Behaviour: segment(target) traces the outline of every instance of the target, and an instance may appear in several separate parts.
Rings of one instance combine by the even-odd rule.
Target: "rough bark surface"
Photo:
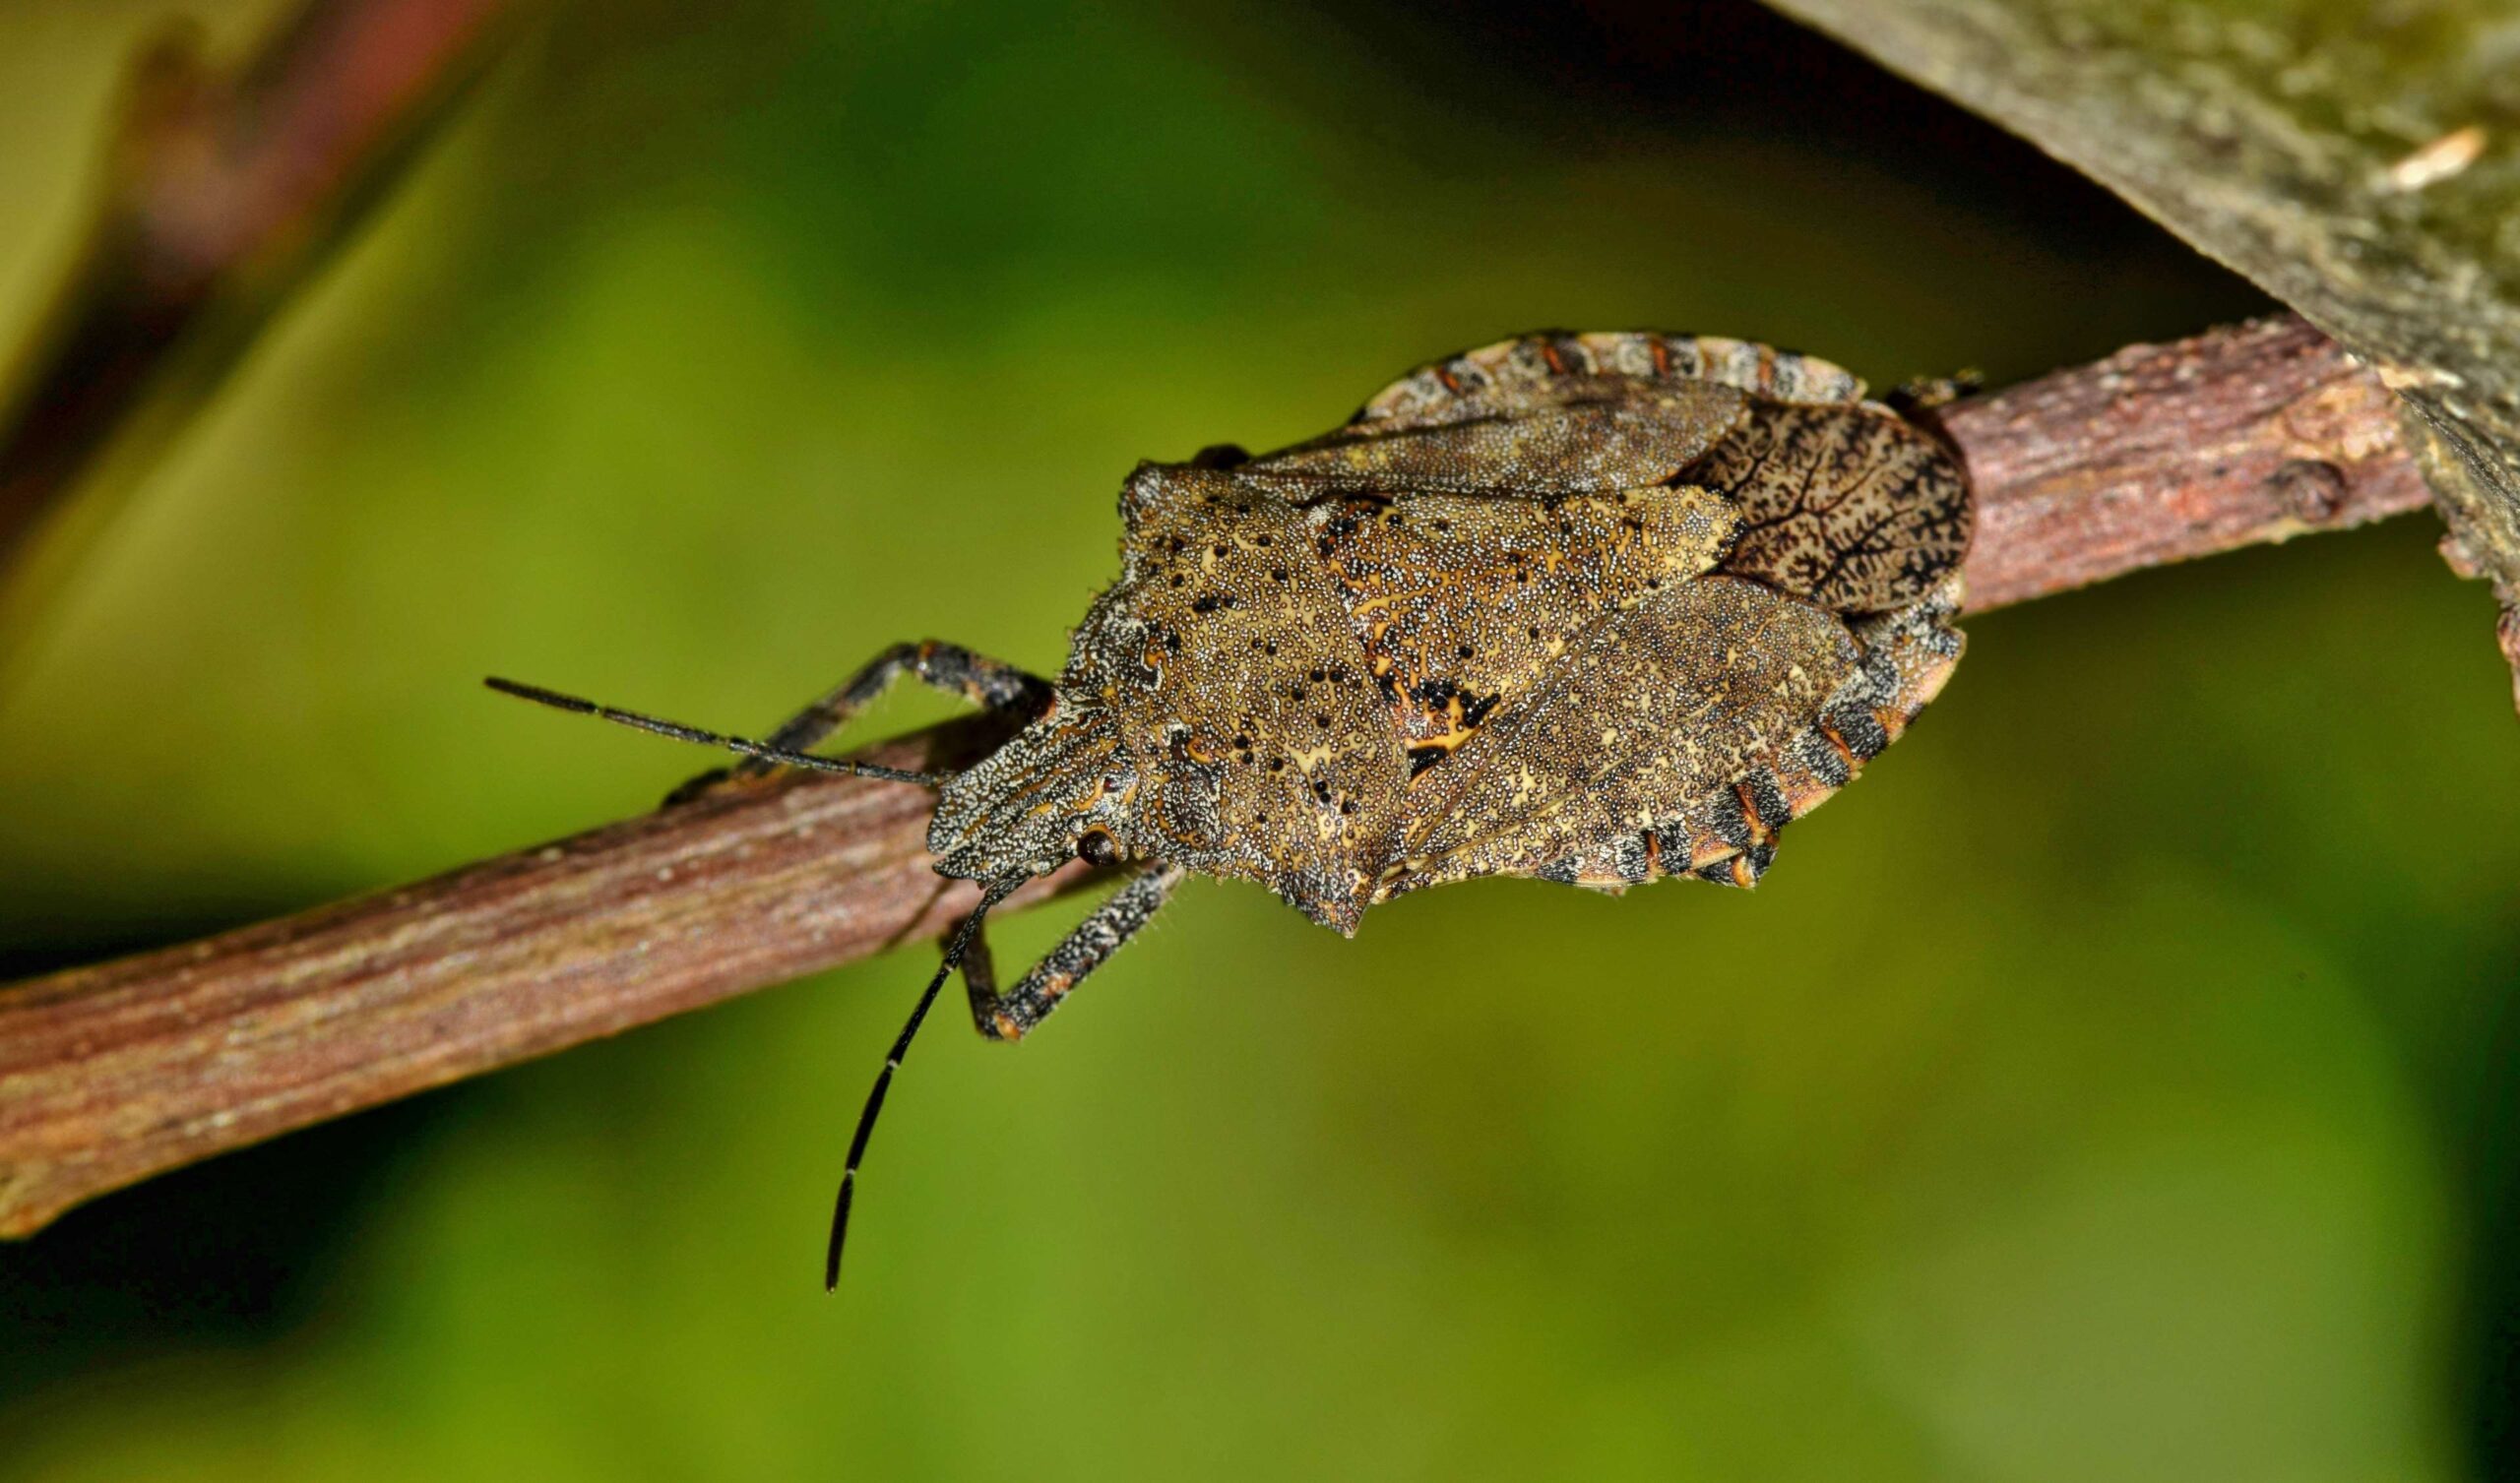
[[[2462,552],[2504,601],[2503,634],[2520,626],[2511,604],[2520,590],[2520,149],[2509,120],[2518,101],[2507,58],[2520,9],[2504,0],[2386,10],[2312,0],[1770,0],[1771,5],[1998,122],[2094,177],[2199,248],[2256,281],[2378,368],[2444,458],[2466,470],[2459,492],[2441,501]]]
[[[1940,424],[1967,460],[1978,500],[1978,540],[1967,565],[1970,612],[1983,611],[2174,561],[2319,529],[2350,526],[2422,507],[2428,493],[2400,436],[2395,398],[2323,334],[2287,315],[2166,345],[2134,345],[2099,362],[1947,407]]]
[[[977,899],[973,889],[936,878],[922,846],[931,794],[915,786],[821,774],[788,774],[458,870],[417,885],[257,925],[193,944],[40,978],[0,991],[0,1236],[26,1235],[81,1201],[155,1173],[287,1131],[938,934]],[[993,724],[972,720],[920,733],[867,753],[868,760],[911,768],[970,760],[1005,734]],[[1010,906],[1072,884],[1065,876],[1036,883]]]

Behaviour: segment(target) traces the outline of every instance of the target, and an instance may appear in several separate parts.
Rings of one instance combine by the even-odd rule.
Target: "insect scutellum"
[[[495,680],[507,693],[738,754],[737,776],[793,765],[938,787],[927,842],[938,872],[981,888],[888,1056],[850,1143],[826,1262],[835,1281],[857,1169],[894,1074],[947,978],[962,969],[976,1028],[989,1039],[1021,1039],[1141,928],[1188,874],[1258,881],[1321,924],[1352,934],[1366,907],[1427,886],[1494,875],[1535,877],[1611,893],[1667,876],[1753,887],[1773,861],[1782,831],[1854,778],[1936,695],[1960,656],[1961,565],[1974,525],[1966,469],[1922,417],[1865,398],[1862,383],[1828,362],[1741,340],[1651,334],[1546,332],[1434,361],[1394,383],[1336,432],[1256,458],[1224,444],[1181,463],[1144,463],[1123,482],[1123,570],[1086,613],[1055,682],[938,641],[896,646],[756,742]],[[812,750],[905,673],[1023,723],[996,751],[950,776],[818,758]],[[997,989],[981,919],[1020,886],[1074,859],[1135,872],[1011,989]]]

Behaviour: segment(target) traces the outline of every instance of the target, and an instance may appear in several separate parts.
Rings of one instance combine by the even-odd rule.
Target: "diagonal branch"
[[[190,29],[170,29],[135,65],[90,235],[0,395],[0,574],[12,587],[0,611],[0,640],[14,641],[102,520],[125,478],[91,500],[71,500],[111,461],[124,475],[176,432],[296,290],[317,275],[488,61],[509,22],[510,0],[306,0],[253,58],[226,72],[200,57]]]
[[[1978,530],[1967,568],[1971,611],[1984,611],[2157,566],[2320,529],[2343,528],[2416,509],[2429,501],[2428,489],[2400,438],[2400,400],[2331,340],[2296,317],[2283,315],[2163,346],[2134,346],[2095,363],[1944,408],[1942,427],[1968,463],[1978,501]]]
[[[940,883],[922,850],[928,794],[897,783],[794,773],[456,871],[424,883],[181,946],[0,988],[0,1235],[27,1235],[75,1205],[164,1169],[930,936],[974,903],[972,887]],[[1980,525],[1967,570],[1979,612],[2189,557],[2413,511],[2427,495],[2400,439],[2395,398],[2320,334],[2282,317],[2110,358],[1941,410],[1938,423],[1972,467]],[[988,722],[969,721],[904,737],[869,758],[918,768],[970,760],[998,739]],[[1074,869],[1027,890],[1030,900],[1076,883]]]

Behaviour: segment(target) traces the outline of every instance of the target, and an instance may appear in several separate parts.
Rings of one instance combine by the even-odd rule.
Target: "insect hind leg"
[[[1161,865],[1142,873],[1121,887],[1006,993],[996,989],[993,962],[984,942],[975,938],[962,963],[976,1028],[987,1039],[1019,1041],[1059,1006],[1072,990],[1146,925],[1186,874],[1180,867]]]
[[[989,711],[1033,717],[1048,705],[1053,689],[1048,681],[1020,668],[951,643],[929,640],[894,645],[767,734],[766,744],[787,751],[807,751],[826,740],[886,692],[896,679],[908,674],[940,691],[959,696]],[[775,772],[775,765],[747,760],[729,769],[714,770],[686,781],[665,800],[669,804],[685,801],[731,777],[756,777]]]

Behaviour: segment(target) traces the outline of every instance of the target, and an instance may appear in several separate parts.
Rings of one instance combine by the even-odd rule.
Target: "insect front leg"
[[[984,942],[975,937],[962,963],[976,1026],[986,1039],[1019,1040],[1057,1008],[1066,995],[1143,928],[1186,874],[1174,866],[1157,866],[1130,880],[1026,974],[1013,989],[1002,994],[996,990],[993,963]]]
[[[958,645],[931,640],[891,646],[848,679],[798,711],[763,738],[771,746],[789,751],[807,751],[824,741],[888,690],[906,672],[936,689],[960,696],[988,711],[1032,717],[1047,706],[1053,692],[1050,682],[1006,662],[973,652]],[[694,797],[726,778],[762,776],[775,770],[776,765],[748,759],[729,769],[713,770],[683,783],[665,800],[669,805]]]

